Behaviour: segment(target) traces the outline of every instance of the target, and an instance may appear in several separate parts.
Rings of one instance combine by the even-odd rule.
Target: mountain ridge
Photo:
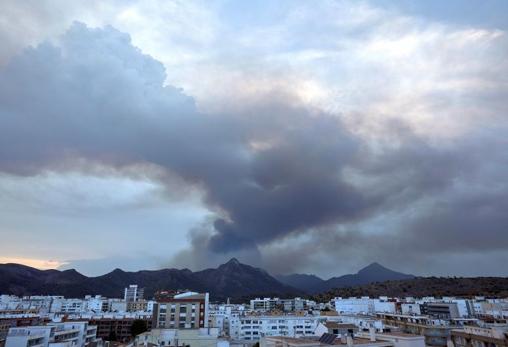
[[[310,274],[299,274],[281,275],[275,276],[278,280],[310,294],[314,294],[331,290],[335,288],[340,288],[357,286],[377,282],[381,282],[393,280],[407,280],[417,277],[410,274],[406,274],[389,269],[376,262],[374,262],[359,270],[356,274],[348,274],[336,277],[332,277],[327,280],[323,280],[317,276]]]
[[[40,270],[25,265],[12,263],[0,264],[0,293],[4,294],[25,295],[63,295],[67,297],[82,297],[89,294],[93,295],[100,294],[109,297],[122,297],[124,288],[131,284],[137,284],[145,288],[146,297],[151,297],[157,290],[170,289],[186,289],[203,292],[210,292],[212,298],[217,300],[251,295],[272,295],[287,296],[302,295],[303,292],[280,282],[270,275],[265,270],[240,263],[235,257],[229,261],[216,267],[194,272],[187,269],[142,270],[131,272],[117,268],[106,274],[93,277],[87,277],[74,269],[64,270]]]
[[[302,296],[322,301],[326,301],[337,296],[347,297],[352,296],[426,296],[455,295],[459,296],[484,295],[508,295],[508,277],[417,277],[390,270],[377,263],[370,264],[354,274],[345,275],[324,280],[312,274],[298,275],[272,276],[263,269],[244,264],[233,258],[229,261],[216,267],[193,272],[188,269],[141,270],[134,272],[125,271],[117,268],[106,274],[94,277],[88,277],[73,269],[67,270],[42,270],[16,263],[0,264],[0,294],[29,295],[62,295],[68,297],[82,297],[88,294],[99,294],[109,297],[122,297],[124,288],[131,284],[137,284],[145,288],[146,297],[150,298],[156,290],[170,289],[186,289],[203,292],[209,292],[212,300],[217,301],[231,298],[233,302],[244,302],[253,297],[263,297],[274,296],[283,298],[287,297]],[[287,285],[287,277],[298,276],[307,280],[307,288]],[[383,280],[385,275],[403,276],[402,279]],[[310,291],[320,284],[324,289],[318,293]],[[373,281],[365,284],[357,284],[368,280]],[[286,282],[280,281],[281,277],[285,277]],[[333,286],[329,290],[326,286]]]
[[[313,299],[321,302],[330,300],[336,297],[360,297],[364,296],[375,297],[383,296],[396,297],[421,297],[430,296],[441,297],[446,296],[469,297],[479,296],[494,297],[508,297],[508,277],[433,277],[416,277],[412,279],[377,282],[358,286],[350,287],[337,288],[321,293],[312,296]]]

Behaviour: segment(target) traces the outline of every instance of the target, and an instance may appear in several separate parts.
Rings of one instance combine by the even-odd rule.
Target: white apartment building
[[[86,307],[86,311],[89,312],[97,312],[95,313],[103,312],[107,311],[109,307],[108,303],[108,299],[99,295],[94,296],[88,295],[86,296],[85,297]]]
[[[5,347],[85,347],[89,346],[93,343],[96,345],[102,342],[96,338],[97,328],[94,326],[89,326],[87,322],[70,322],[68,323],[52,323],[45,326],[38,326],[18,327],[9,329],[8,335],[5,343]]]
[[[390,301],[387,297],[373,298],[366,297],[356,298],[341,298],[339,297],[334,299],[335,310],[340,314],[372,314],[376,312],[396,313],[396,302]]]
[[[144,295],[144,288],[138,288],[138,285],[129,285],[129,287],[125,288],[124,291],[124,300],[127,302],[134,302],[143,299]]]
[[[456,304],[458,309],[459,317],[465,318],[469,317],[473,317],[475,313],[474,310],[473,302],[472,300],[464,299],[455,299],[455,298],[451,300],[450,301]]]
[[[232,320],[229,328],[231,338],[243,340],[257,340],[264,336],[285,336],[292,337],[315,336],[315,332],[319,322],[319,317],[307,316],[243,316]]]
[[[108,303],[109,307],[109,311],[112,312],[123,313],[127,312],[127,303],[125,300],[117,299],[109,299]]]
[[[209,311],[209,326],[218,328],[221,336],[222,335],[230,336],[231,329],[235,331],[238,329],[239,321],[240,316],[244,315],[245,311],[245,307],[242,305],[236,305],[226,304],[224,305],[211,305]]]
[[[269,298],[257,298],[250,301],[250,309],[253,311],[262,312],[266,312],[277,309],[287,312],[306,310],[306,309],[313,308],[317,306],[316,302],[309,300],[303,299],[299,297],[296,297],[291,299]]]
[[[87,302],[83,299],[66,299],[62,297],[53,300],[51,304],[50,312],[55,313],[78,313],[87,311]]]
[[[421,315],[421,313],[420,304],[416,303],[402,303],[401,306],[401,313],[404,315]]]
[[[36,310],[42,313],[49,313],[51,308],[52,302],[55,300],[63,299],[63,296],[26,296],[21,298],[13,295],[0,295],[0,310]]]
[[[351,314],[366,314],[374,312],[374,304],[373,300],[368,297],[356,298],[350,298],[344,299],[339,297],[334,299],[335,309],[338,313]]]
[[[45,347],[50,346],[50,341],[54,333],[55,327],[45,326],[30,326],[32,327],[14,328],[10,328],[6,338],[5,347]]]
[[[88,322],[62,322],[60,323],[49,323],[48,326],[52,326],[56,327],[55,334],[55,338],[58,340],[57,336],[63,336],[60,338],[64,338],[72,331],[77,331],[77,335],[76,346],[89,346],[93,342],[98,342],[96,337],[97,333],[97,327],[89,324]]]
[[[89,312],[98,314],[102,312],[114,312],[123,313],[127,311],[127,302],[122,299],[108,299],[97,295],[99,296],[87,296],[83,299],[70,298],[68,299],[61,297],[53,298],[51,302],[50,313],[76,314]],[[153,308],[153,301],[149,307]]]
[[[255,298],[257,299],[250,300],[250,309],[253,311],[265,312],[270,311],[276,309],[279,304],[280,300],[279,298]]]

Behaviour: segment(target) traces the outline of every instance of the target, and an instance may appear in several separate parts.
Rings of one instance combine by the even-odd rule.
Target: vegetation
[[[352,297],[369,296],[373,297],[384,296],[399,297],[412,296],[416,297],[431,296],[441,297],[446,296],[471,297],[475,296],[498,297],[508,297],[508,278],[496,277],[480,277],[472,278],[450,277],[418,277],[413,279],[395,281],[377,282],[366,285],[352,287],[336,288],[324,293],[314,295],[313,299],[319,302],[325,302],[337,297]]]
[[[139,319],[135,320],[134,320],[132,325],[131,328],[131,335],[134,337],[147,331],[148,329],[146,321]]]
[[[107,341],[117,341],[117,336],[115,331],[113,330],[111,330],[108,336]]]

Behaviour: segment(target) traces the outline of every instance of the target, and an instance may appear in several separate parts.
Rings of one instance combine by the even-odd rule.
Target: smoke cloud
[[[177,87],[165,84],[166,76],[164,66],[132,45],[129,36],[111,27],[93,29],[76,22],[55,44],[47,42],[25,50],[0,69],[0,171],[10,175],[34,175],[44,171],[90,170],[97,175],[102,174],[93,167],[112,168],[117,175],[130,175],[139,172],[164,185],[169,193],[176,189],[175,180],[202,193],[204,205],[216,216],[189,234],[192,248],[178,255],[174,261],[193,261],[197,267],[240,254],[247,260],[266,267],[274,272],[288,272],[322,263],[322,256],[335,253],[357,259],[376,257],[395,263],[401,258],[477,250],[496,252],[507,249],[508,165],[506,134],[507,126],[506,114],[497,116],[492,124],[483,124],[450,141],[428,139],[400,119],[384,123],[382,137],[367,137],[352,126],[349,118],[306,105],[296,95],[284,90],[268,90],[245,108],[222,112],[206,112],[197,108],[195,100]],[[488,97],[500,97],[498,91]]]

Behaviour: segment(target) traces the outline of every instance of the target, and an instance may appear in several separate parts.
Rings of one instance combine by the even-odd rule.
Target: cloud
[[[356,144],[337,118],[322,114],[313,115],[305,108],[270,99],[250,110],[256,116],[248,120],[244,115],[205,115],[196,110],[193,100],[173,86],[162,86],[165,78],[163,66],[131,45],[129,37],[110,27],[103,29],[90,29],[78,22],[63,36],[58,45],[44,43],[33,49],[29,49],[10,63],[0,74],[0,88],[6,92],[2,94],[2,125],[0,168],[6,173],[30,175],[45,170],[80,169],[82,161],[128,170],[134,165],[151,165],[177,175],[205,192],[205,202],[221,216],[214,222],[215,233],[210,241],[211,248],[218,252],[239,248],[255,247],[257,243],[269,242],[281,235],[314,225],[358,218],[371,204],[366,196],[353,188],[341,178],[341,169],[354,158]],[[262,142],[272,144],[262,150],[253,148],[249,144]],[[164,182],[164,177],[153,177]]]
[[[297,271],[299,267],[329,266],[345,255],[356,261],[374,257],[394,263],[406,257],[414,267],[431,254],[446,257],[448,252],[498,252],[507,247],[505,235],[506,155],[506,85],[503,77],[508,70],[504,55],[508,46],[504,31],[430,24],[364,4],[326,2],[317,7],[303,2],[280,9],[281,17],[231,30],[235,23],[217,21],[210,7],[171,7],[171,14],[191,12],[212,28],[209,33],[197,27],[183,43],[174,39],[183,34],[170,28],[163,49],[157,51],[153,35],[160,26],[160,17],[147,30],[134,30],[133,37],[109,26],[94,28],[76,22],[61,38],[26,49],[0,69],[0,170],[8,175],[32,177],[47,172],[82,172],[93,176],[140,177],[161,189],[156,193],[168,199],[185,199],[186,194],[197,194],[210,213],[189,235],[191,249],[178,253],[172,263],[193,262],[196,268],[217,263],[233,255],[278,272]],[[98,22],[114,22],[123,28],[141,27],[149,10],[133,5],[120,11],[115,19],[94,19]],[[219,7],[219,12],[235,10]],[[230,45],[217,44],[226,39]],[[176,85],[188,87],[185,92]]]

